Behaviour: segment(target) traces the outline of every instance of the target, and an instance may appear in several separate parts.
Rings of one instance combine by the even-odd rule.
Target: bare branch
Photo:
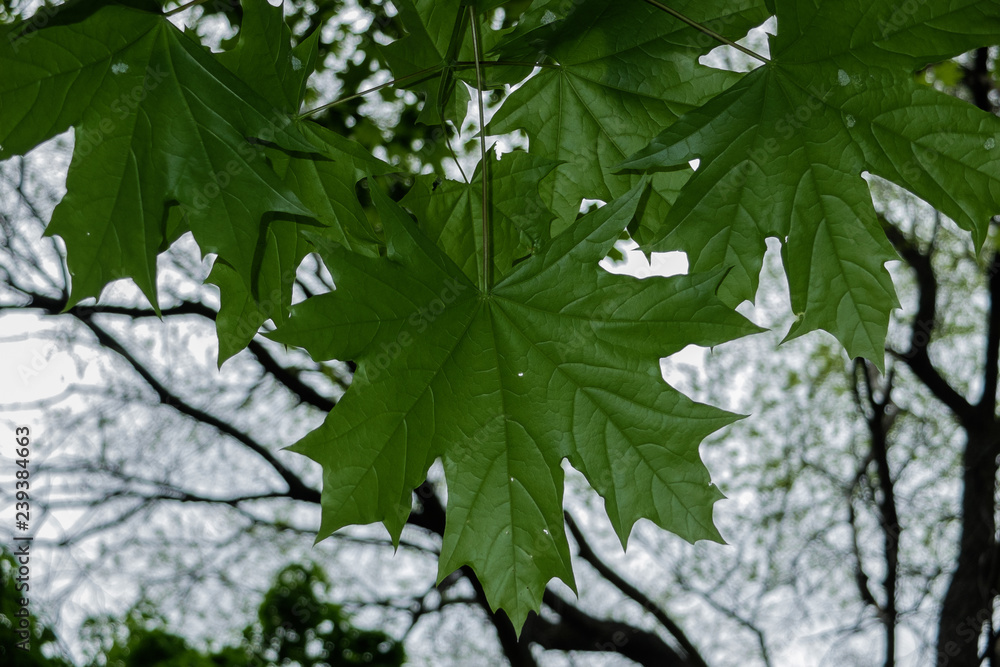
[[[931,261],[931,255],[924,253],[896,227],[886,219],[880,216],[883,228],[889,240],[903,258],[916,273],[919,295],[918,310],[912,325],[909,350],[903,352],[888,350],[892,356],[904,362],[935,396],[965,425],[975,418],[975,408],[947,382],[930,360],[928,350],[936,323],[936,304],[938,284]]]
[[[567,524],[577,543],[580,556],[585,560],[600,574],[628,597],[640,604],[644,610],[653,615],[662,626],[675,638],[683,650],[683,657],[692,665],[700,667],[708,667],[696,648],[683,631],[656,603],[603,562],[590,547],[572,516],[567,511],[565,515]]]
[[[248,434],[238,429],[233,425],[190,404],[168,389],[154,376],[150,370],[135,357],[108,332],[95,322],[91,316],[84,316],[79,319],[91,330],[103,346],[115,352],[132,366],[132,367],[156,393],[160,402],[197,421],[213,427],[221,433],[232,438],[262,458],[282,479],[287,484],[289,497],[297,500],[318,503],[320,495],[318,491],[304,484],[300,478],[280,462],[269,449]]]

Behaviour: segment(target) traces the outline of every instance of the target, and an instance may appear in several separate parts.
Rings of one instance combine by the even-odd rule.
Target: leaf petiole
[[[474,59],[477,87],[477,103],[479,122],[479,132],[481,159],[482,203],[482,247],[483,261],[481,281],[482,292],[488,293],[492,287],[492,253],[489,196],[489,184],[484,114],[482,94],[484,89],[481,62],[481,41],[475,11],[469,11],[473,44]]]
[[[483,67],[525,67],[532,68],[536,67],[558,69],[561,67],[557,64],[553,63],[510,61],[501,61],[479,61],[479,65]],[[476,67],[476,61],[457,61],[453,64],[455,69],[464,69]]]

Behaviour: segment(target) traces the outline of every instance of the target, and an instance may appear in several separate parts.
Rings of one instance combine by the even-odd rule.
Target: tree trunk
[[[986,430],[970,430],[963,458],[964,480],[960,550],[955,571],[944,599],[940,617],[937,650],[937,667],[971,667],[980,664],[979,642],[983,629],[992,616],[995,591],[991,580],[994,576],[991,562],[995,540],[994,498],[997,472],[995,435]]]

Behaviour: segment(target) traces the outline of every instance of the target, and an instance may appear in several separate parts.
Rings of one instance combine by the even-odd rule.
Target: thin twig
[[[417,77],[425,76],[429,78],[431,75],[436,74],[441,66],[436,66],[427,68],[399,78],[391,80],[379,85],[339,99],[316,108],[298,114],[297,119],[301,119],[352,100],[360,98],[383,89]]]
[[[554,63],[550,63],[536,62],[534,63],[522,61],[507,61],[500,60],[496,61],[480,61],[479,65],[483,67],[527,67],[532,68],[537,67],[555,69],[560,69],[561,65]],[[453,69],[458,70],[472,68],[476,68],[476,61],[457,61],[453,63]]]
[[[165,17],[169,17],[186,10],[190,8],[198,5],[203,4],[209,0],[193,0],[189,2],[166,12],[164,14]]]
[[[701,32],[724,44],[734,48],[766,64],[770,63],[769,59],[747,48],[742,46],[731,40],[689,18],[680,12],[663,4],[657,0],[642,0],[645,2],[665,12]]]

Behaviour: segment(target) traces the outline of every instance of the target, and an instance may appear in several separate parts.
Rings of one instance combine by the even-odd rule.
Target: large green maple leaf
[[[76,142],[67,180],[67,194],[55,210],[47,233],[61,235],[66,242],[73,281],[71,303],[98,293],[111,280],[130,276],[155,305],[156,255],[181,232],[190,229],[204,252],[216,252],[225,257],[245,285],[250,285],[267,241],[261,230],[263,216],[270,210],[305,216],[311,213],[271,170],[253,138],[277,142],[290,149],[310,151],[313,145],[291,126],[287,117],[157,12],[99,0],[81,0],[38,25],[27,21],[0,28],[0,159],[22,154],[48,139],[74,126]],[[183,215],[171,214],[172,205],[179,204]]]
[[[338,289],[294,306],[289,321],[272,335],[276,340],[306,348],[315,359],[356,359],[359,366],[350,389],[320,428],[292,447],[324,466],[320,539],[347,525],[382,521],[397,542],[410,511],[412,493],[436,458],[443,459],[448,486],[447,519],[439,571],[442,577],[466,563],[476,571],[494,608],[503,607],[519,630],[529,610],[538,609],[545,584],[554,576],[574,585],[562,515],[563,459],[568,459],[604,498],[608,514],[624,545],[635,521],[645,517],[689,540],[720,538],[712,522],[712,504],[722,497],[699,458],[698,442],[735,418],[732,414],[694,403],[662,381],[658,360],[690,344],[713,345],[758,330],[714,296],[721,274],[645,279],[613,275],[597,267],[636,211],[644,184],[582,219],[531,258],[519,264],[486,294],[397,207],[374,187],[374,198],[387,234],[388,256],[369,258],[314,237]]]
[[[609,0],[585,0],[573,3],[543,2],[521,22],[525,25],[494,49],[501,59],[538,59],[543,68],[511,94],[487,126],[492,135],[524,129],[528,136],[533,154],[564,162],[542,185],[546,204],[560,221],[553,229],[555,234],[575,219],[584,198],[609,201],[632,187],[637,179],[614,173],[612,168],[643,146],[673,120],[711,98],[739,79],[737,74],[698,66],[698,57],[718,45],[694,28],[642,2],[625,3]],[[734,40],[764,21],[768,14],[761,0],[686,0],[673,3]],[[678,187],[687,177],[687,173],[659,177]],[[667,206],[660,204],[651,214],[660,216]]]
[[[774,0],[779,33],[771,39],[771,60],[734,86],[666,128],[649,146],[622,165],[631,169],[676,168],[697,157],[702,161],[669,213],[663,239],[650,250],[684,249],[694,271],[722,265],[734,267],[722,289],[729,303],[754,298],[767,236],[781,238],[793,312],[797,317],[788,338],[819,328],[835,334],[851,356],[865,356],[881,366],[890,310],[898,304],[885,263],[896,256],[877,223],[869,189],[861,174],[866,170],[901,185],[953,218],[982,244],[991,214],[1000,211],[1000,120],[964,102],[917,83],[912,74],[921,67],[1000,39],[1000,5],[994,1],[947,0],[901,5],[893,0],[842,2],[830,0]]]

